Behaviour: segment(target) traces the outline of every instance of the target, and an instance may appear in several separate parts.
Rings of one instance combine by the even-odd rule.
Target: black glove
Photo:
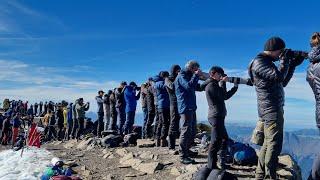
[[[298,66],[303,63],[303,62],[305,58],[306,57],[301,56],[297,56],[299,57],[296,57],[290,60],[290,65],[295,67]]]

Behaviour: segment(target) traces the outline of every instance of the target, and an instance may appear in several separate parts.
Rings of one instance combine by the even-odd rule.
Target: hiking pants
[[[283,108],[281,108],[278,112],[270,114],[268,114],[263,117],[262,118],[264,122],[264,142],[259,154],[258,165],[257,164],[256,175],[256,179],[277,179],[276,170],[278,163],[278,157],[280,154],[282,149],[283,137],[283,127],[284,121],[283,114],[284,116]]]
[[[170,118],[169,135],[169,149],[175,149],[176,141],[177,136],[178,138],[179,131],[179,127],[180,115],[179,115],[177,106],[170,106]]]
[[[146,138],[152,138],[153,131],[152,130],[152,125],[154,121],[155,115],[155,111],[148,111],[148,117],[146,125],[144,129],[145,135],[146,133]]]
[[[185,158],[189,157],[189,150],[192,146],[194,142],[194,140],[196,133],[196,112],[192,110],[188,110],[190,111],[187,111],[183,114],[181,114],[181,118],[182,124],[181,124],[180,143],[180,156],[181,158]]]
[[[143,138],[146,138],[147,134],[146,136],[146,132],[145,129],[147,124],[148,118],[148,111],[147,107],[143,107],[142,109],[143,113]]]
[[[116,130],[117,128],[117,124],[116,126],[117,122],[117,113],[116,109],[115,109],[111,111],[111,124],[110,129],[112,130]]]
[[[109,129],[111,114],[110,109],[110,105],[108,104],[104,104],[104,131],[108,130]]]
[[[216,117],[212,118],[209,118],[208,120],[212,127],[211,132],[211,140],[208,151],[208,163],[207,167],[210,169],[214,169],[217,167],[218,153],[219,150],[222,150],[222,152],[225,152],[227,148],[227,144],[228,136],[225,126],[224,121],[225,121],[225,117]],[[220,154],[223,156],[226,154],[224,153]],[[226,157],[222,157],[220,158],[224,158]]]
[[[132,131],[133,126],[135,117],[135,111],[129,111],[128,113],[127,111],[125,124],[124,127],[123,132],[126,136],[126,134],[130,134]]]
[[[169,128],[170,122],[170,109],[168,108],[164,108],[166,109],[158,109],[159,115],[159,122],[157,128],[157,139],[166,140],[166,139],[168,135]]]
[[[119,134],[123,134],[123,127],[125,123],[126,119],[126,116],[125,107],[121,107],[117,108],[117,109],[119,124],[119,128],[118,126],[119,130]]]
[[[97,132],[97,136],[100,137],[101,137],[101,133],[103,130],[105,126],[104,125],[104,114],[105,113],[101,112],[96,113],[98,114],[98,119]]]

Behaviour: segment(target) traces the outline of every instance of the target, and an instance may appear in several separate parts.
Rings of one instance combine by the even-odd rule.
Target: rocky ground
[[[204,152],[199,154],[197,158],[196,157],[197,164],[191,165],[184,165],[179,162],[179,156],[171,154],[167,148],[162,148],[154,147],[154,142],[150,140],[138,140],[138,144],[134,147],[118,148],[103,148],[96,144],[94,138],[90,138],[79,142],[73,140],[66,142],[55,142],[44,145],[44,147],[50,151],[56,156],[64,160],[69,165],[74,166],[73,170],[85,179],[136,179],[143,180],[160,179],[158,180],[170,179],[185,180],[192,179],[193,174],[201,167],[205,165],[207,160],[207,154]],[[279,179],[301,179],[300,169],[290,156],[284,155],[279,157],[281,167],[278,168]],[[253,179],[255,167],[239,166],[231,165],[228,171],[238,177],[238,179]]]

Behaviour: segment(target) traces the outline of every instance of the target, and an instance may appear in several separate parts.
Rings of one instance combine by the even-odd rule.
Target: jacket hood
[[[155,83],[156,82],[163,80],[159,75],[155,75],[157,76],[152,77],[152,79]]]

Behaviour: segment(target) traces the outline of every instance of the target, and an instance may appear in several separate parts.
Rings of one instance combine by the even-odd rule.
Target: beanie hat
[[[275,51],[279,50],[284,49],[286,45],[285,44],[285,43],[281,38],[277,37],[273,37],[269,39],[268,39],[265,44],[264,47],[264,51]]]

